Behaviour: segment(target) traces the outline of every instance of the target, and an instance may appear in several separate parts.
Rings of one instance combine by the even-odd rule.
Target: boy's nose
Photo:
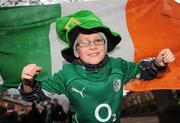
[[[90,48],[96,48],[97,45],[96,45],[94,41],[91,41],[89,45]]]

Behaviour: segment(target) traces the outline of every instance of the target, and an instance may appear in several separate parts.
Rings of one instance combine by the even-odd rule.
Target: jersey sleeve
[[[41,81],[37,81],[36,78],[33,83],[34,83],[32,87],[32,91],[28,93],[27,93],[23,90],[23,86],[21,83],[18,89],[22,97],[22,99],[26,100],[27,101],[34,101],[38,102],[46,100],[48,97],[48,93],[55,94],[60,94],[64,93],[65,95],[66,91],[66,80],[64,78],[64,70],[60,70],[60,71],[54,74],[53,77],[51,77]],[[47,93],[44,92],[49,92]]]
[[[138,64],[131,62],[126,61],[122,59],[120,59],[121,63],[120,61],[120,67],[123,73],[123,83],[127,83],[127,82],[136,78],[137,78],[138,74],[139,76],[140,70],[140,64]]]
[[[66,90],[66,80],[64,78],[64,72],[65,71],[61,70],[59,72],[54,74],[53,77],[47,79],[40,82],[41,85],[43,90],[50,92],[51,93],[60,94],[64,93],[63,94],[67,93],[65,92]]]
[[[166,71],[167,67],[168,66],[160,67],[155,65],[155,58],[149,58],[143,59],[138,63],[128,62],[120,58],[119,61],[120,59],[120,69],[122,70],[123,76],[123,82],[125,83],[131,80],[136,79],[149,80],[154,79],[157,75]]]

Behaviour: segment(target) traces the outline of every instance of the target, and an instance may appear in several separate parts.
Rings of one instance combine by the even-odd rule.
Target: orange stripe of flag
[[[166,73],[159,76],[155,79],[150,81],[142,81],[138,80],[131,82],[130,82],[126,85],[126,89],[128,90],[137,91],[152,90],[161,89],[180,89],[180,33],[180,4],[178,4],[174,1],[170,0],[134,0],[128,0],[126,8],[126,14],[127,24],[129,32],[134,44],[135,50],[135,60],[136,62],[143,58],[156,56],[163,48],[170,48],[174,54],[176,58],[175,62],[172,63],[168,65],[168,69]]]

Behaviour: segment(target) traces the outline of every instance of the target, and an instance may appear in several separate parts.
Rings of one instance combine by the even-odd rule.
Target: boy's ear
[[[75,57],[78,58],[79,58],[79,55],[77,50],[75,50],[74,53]]]

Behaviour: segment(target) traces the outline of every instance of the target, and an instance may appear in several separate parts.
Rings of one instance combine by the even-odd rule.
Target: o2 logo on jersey
[[[113,87],[115,92],[118,92],[120,90],[121,86],[121,80],[119,79],[117,80],[116,78],[113,82]]]
[[[100,122],[106,122],[110,120],[112,116],[113,119],[113,123],[114,122],[118,119],[116,119],[116,114],[112,114],[112,110],[110,106],[107,104],[103,103],[103,104],[98,105],[95,110],[95,115],[96,119]],[[104,118],[100,117],[100,112],[98,112],[102,109],[105,109],[103,108],[107,109],[107,115],[108,113],[107,117]]]

